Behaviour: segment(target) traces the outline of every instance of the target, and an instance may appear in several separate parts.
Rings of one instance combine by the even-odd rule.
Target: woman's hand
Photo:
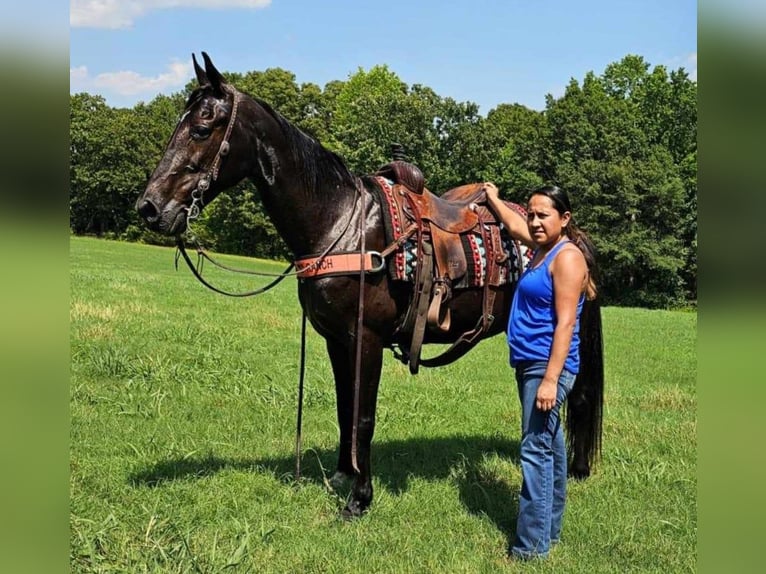
[[[543,378],[538,388],[536,396],[536,407],[543,412],[551,411],[555,405],[557,398],[557,382],[549,379]]]
[[[526,220],[523,216],[514,210],[510,209],[499,197],[499,191],[496,185],[492,182],[483,182],[483,188],[485,191],[487,199],[487,205],[491,210],[503,224],[505,228],[514,240],[522,241],[527,247],[534,248],[535,245],[528,228]]]
[[[484,182],[484,189],[486,193],[488,201],[493,201],[499,199],[499,191],[496,185],[492,182]]]

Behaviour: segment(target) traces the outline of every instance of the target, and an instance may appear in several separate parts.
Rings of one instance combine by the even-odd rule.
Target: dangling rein
[[[226,296],[235,297],[247,297],[257,295],[265,292],[274,287],[286,277],[294,273],[290,273],[295,264],[291,263],[281,274],[276,274],[231,268],[215,261],[198,245],[196,249],[197,253],[197,265],[193,263],[187,252],[182,238],[179,235],[176,240],[177,251],[175,261],[176,269],[178,265],[179,254],[183,257],[189,268],[197,279],[205,286],[213,291]],[[251,291],[234,293],[226,291],[215,286],[208,282],[202,275],[202,268],[205,260],[210,261],[213,265],[231,272],[236,273],[265,276],[277,276],[272,282],[265,286]]]

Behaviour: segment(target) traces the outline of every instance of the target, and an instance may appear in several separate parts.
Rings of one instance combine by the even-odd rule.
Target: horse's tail
[[[598,299],[584,302],[580,320],[580,369],[567,402],[566,428],[569,457],[569,475],[577,478],[587,478],[590,473],[590,467],[600,455],[601,449],[604,377],[602,326],[600,305]]]

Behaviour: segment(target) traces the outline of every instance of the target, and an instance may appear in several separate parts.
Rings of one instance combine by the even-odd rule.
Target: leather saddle
[[[416,235],[415,287],[411,301],[397,332],[403,340],[412,337],[408,348],[403,348],[399,358],[408,365],[412,374],[417,373],[419,365],[436,366],[448,364],[466,353],[489,329],[494,319],[492,312],[496,289],[501,283],[501,267],[508,257],[503,248],[500,227],[494,213],[486,207],[486,194],[482,183],[469,184],[454,188],[439,197],[425,187],[423,174],[415,165],[402,161],[394,161],[380,168],[376,174],[394,214],[394,219],[402,223],[401,230]],[[484,251],[482,266],[483,272],[478,284],[483,288],[482,314],[475,328],[462,334],[452,346],[439,356],[426,360],[419,359],[426,329],[448,333],[451,325],[449,305],[453,286],[466,276],[469,264],[463,239],[466,234],[472,234],[480,238]]]

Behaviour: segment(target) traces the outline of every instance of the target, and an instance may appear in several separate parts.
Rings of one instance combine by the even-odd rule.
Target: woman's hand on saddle
[[[492,182],[485,182],[483,184],[487,199],[487,205],[496,215],[503,224],[513,239],[520,241],[527,246],[532,248],[535,246],[527,225],[526,220],[522,215],[512,210],[500,200],[498,187]]]
[[[496,185],[492,182],[484,182],[484,188],[487,198],[490,203],[499,199],[499,191]]]

